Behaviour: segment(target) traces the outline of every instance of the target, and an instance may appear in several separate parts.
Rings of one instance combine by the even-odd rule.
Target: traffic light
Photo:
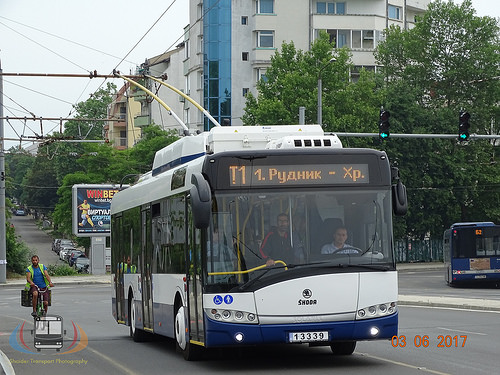
[[[390,129],[389,119],[390,115],[389,111],[383,110],[380,111],[379,130],[379,138],[383,140],[388,138],[390,135]]]
[[[470,118],[470,114],[468,112],[460,111],[459,118],[459,127],[458,132],[459,132],[458,136],[460,141],[468,141],[470,136],[469,131],[470,126],[469,122]]]

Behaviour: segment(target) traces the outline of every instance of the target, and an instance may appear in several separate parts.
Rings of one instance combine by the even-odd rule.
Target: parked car
[[[69,266],[73,266],[76,259],[82,256],[86,256],[85,253],[79,250],[75,250],[77,251],[72,252],[69,257],[68,262]]]
[[[60,250],[64,247],[70,247],[74,248],[75,246],[75,245],[72,240],[66,239],[61,239],[60,241],[56,243],[56,248],[55,252],[59,254]]]
[[[76,248],[72,247],[62,247],[59,252],[59,256],[60,260],[66,261],[66,258],[65,258],[68,252],[76,251]]]
[[[84,256],[79,256],[81,257],[76,258],[74,265],[75,270],[80,273],[89,273],[90,259]]]
[[[60,244],[61,239],[54,239],[52,243],[52,251],[56,252],[56,249],[59,242]]]
[[[69,263],[70,258],[73,253],[77,252],[81,252],[81,251],[76,249],[76,248],[72,247],[74,248],[71,248],[71,250],[66,252],[64,256],[64,260]]]
[[[17,209],[15,213],[16,216],[25,216],[26,214],[25,210],[21,209]]]

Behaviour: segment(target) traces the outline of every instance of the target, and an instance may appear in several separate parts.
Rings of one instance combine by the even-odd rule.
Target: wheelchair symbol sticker
[[[213,302],[217,305],[218,305],[222,304],[223,300],[222,296],[218,295],[216,295],[215,297],[214,295]]]

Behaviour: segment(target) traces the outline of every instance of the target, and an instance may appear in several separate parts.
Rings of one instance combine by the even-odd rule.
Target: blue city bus
[[[470,283],[487,282],[498,284],[500,283],[500,225],[497,225],[492,222],[468,222],[466,223],[456,223],[444,232],[443,247],[444,260],[446,271],[445,279],[448,285],[453,286],[453,285]]]

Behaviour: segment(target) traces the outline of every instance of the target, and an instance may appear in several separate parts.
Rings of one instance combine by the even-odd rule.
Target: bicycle
[[[32,312],[32,316],[36,319],[46,315],[46,313],[44,307],[44,294],[48,289],[47,287],[43,288],[39,288],[35,283],[35,286],[38,292],[38,295],[35,310],[35,314],[34,316]]]

